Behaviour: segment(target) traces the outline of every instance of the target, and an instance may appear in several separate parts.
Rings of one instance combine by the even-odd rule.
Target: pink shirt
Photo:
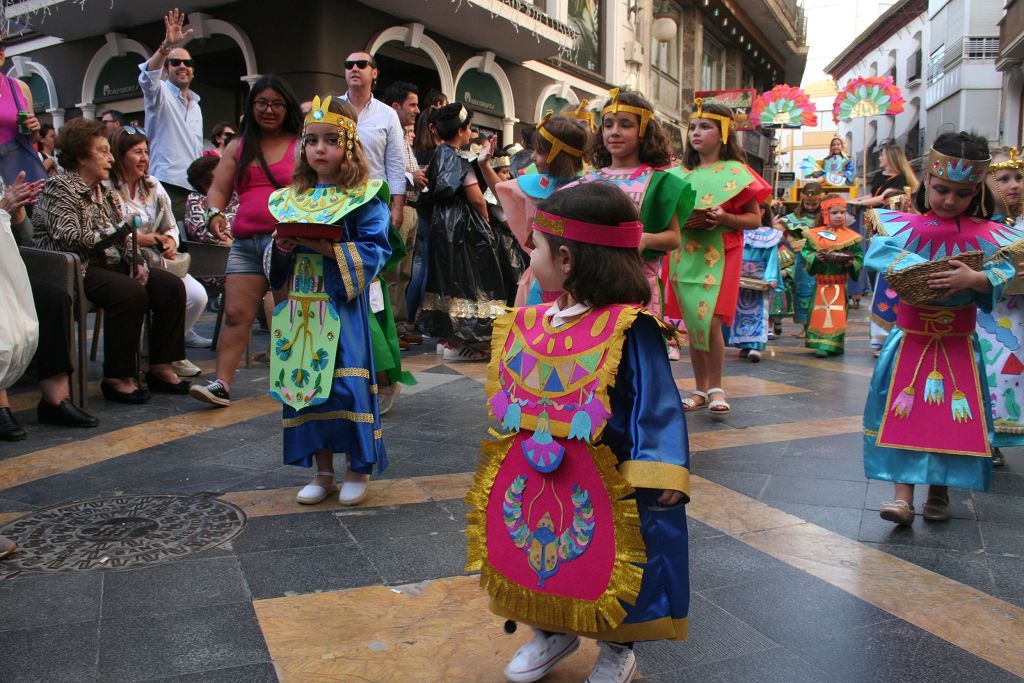
[[[268,210],[268,202],[271,194],[277,189],[267,177],[261,165],[257,161],[247,167],[237,188],[239,201],[237,213],[231,225],[231,230],[235,237],[243,238],[272,233],[277,222]],[[279,187],[286,187],[291,184],[297,138],[291,141],[285,154],[278,162],[267,164]],[[240,159],[242,147],[240,143],[238,153]]]
[[[11,141],[18,135],[17,112],[25,106],[24,95],[17,83],[7,76],[3,76],[3,80],[0,84],[0,144]],[[17,101],[11,96],[13,87]]]

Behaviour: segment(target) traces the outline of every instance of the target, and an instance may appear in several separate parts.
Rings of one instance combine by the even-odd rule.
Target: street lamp
[[[678,27],[673,10],[668,2],[663,0],[654,10],[654,15],[655,19],[652,25],[652,35],[658,42],[663,43],[671,42],[677,35]]]

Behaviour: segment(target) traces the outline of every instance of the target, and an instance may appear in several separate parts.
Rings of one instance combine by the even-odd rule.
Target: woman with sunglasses
[[[174,216],[179,219],[184,216],[186,198],[191,189],[187,181],[187,168],[192,161],[203,154],[203,122],[199,96],[189,89],[195,75],[193,61],[188,51],[183,47],[192,37],[193,29],[183,30],[185,15],[175,8],[165,16],[165,37],[158,49],[148,61],[140,66],[139,84],[143,93],[146,123],[151,139],[151,174],[161,181],[171,200]]]
[[[287,82],[274,75],[265,75],[254,84],[247,99],[240,133],[226,147],[216,170],[208,195],[207,225],[211,234],[218,239],[229,231],[225,212],[233,192],[238,194],[238,209],[229,229],[234,238],[227,263],[224,308],[224,324],[217,350],[216,379],[203,386],[192,386],[191,394],[194,398],[222,407],[230,405],[229,388],[251,328],[269,286],[263,268],[263,255],[277,223],[267,207],[271,192],[290,185],[295,161],[295,147],[302,129],[303,120],[299,103]]]
[[[206,150],[203,154],[218,157],[222,157],[228,144],[237,134],[236,126],[228,122],[220,122],[213,127],[210,136],[210,140],[213,145],[213,149]]]

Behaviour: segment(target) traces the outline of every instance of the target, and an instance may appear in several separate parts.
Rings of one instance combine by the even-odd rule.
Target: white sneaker
[[[202,372],[201,368],[195,365],[186,359],[171,362],[172,369],[177,376],[182,377],[192,377],[200,375]]]
[[[482,350],[478,351],[474,350],[468,346],[463,345],[458,348],[445,348],[442,355],[444,360],[459,361],[484,361],[489,358],[489,354]]]
[[[599,655],[591,672],[585,683],[627,683],[633,680],[637,672],[636,658],[633,650],[627,647],[610,643],[605,641],[598,641],[599,649]]]
[[[316,476],[329,476],[333,479],[331,486],[326,488],[315,483],[311,483],[302,488],[298,493],[295,500],[300,504],[309,505],[317,504],[326,499],[329,494],[339,489],[334,481],[334,472],[321,472],[317,471]]]
[[[190,328],[185,334],[185,346],[191,348],[210,348],[212,345],[212,340],[208,338],[203,337]]]
[[[339,504],[346,506],[354,506],[364,501],[367,495],[369,481],[358,482],[344,481],[339,492]]]
[[[547,634],[534,628],[534,636],[530,641],[520,648],[504,669],[506,679],[514,683],[529,683],[541,679],[559,662],[577,650],[579,646],[579,637],[573,634]]]

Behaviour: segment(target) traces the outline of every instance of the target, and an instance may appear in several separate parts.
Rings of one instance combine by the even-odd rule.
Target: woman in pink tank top
[[[302,129],[302,115],[298,101],[288,84],[276,75],[266,75],[254,84],[248,96],[239,136],[229,143],[217,166],[208,195],[208,229],[217,238],[227,227],[227,222],[222,213],[234,191],[239,197],[238,209],[230,228],[234,238],[227,263],[224,308],[224,325],[217,351],[216,379],[205,385],[193,385],[191,391],[193,397],[221,407],[230,405],[229,388],[253,323],[268,287],[262,264],[264,250],[270,241],[276,222],[268,210],[268,201],[273,190],[290,185],[295,158],[295,146]]]
[[[30,140],[40,129],[41,125],[35,115],[31,92],[25,83],[17,79],[0,74],[0,176],[8,186],[13,184],[20,172],[24,171],[26,175],[23,181],[30,182],[46,178],[47,174]],[[20,134],[17,115],[19,111],[29,112],[23,124],[29,132],[29,136]],[[5,47],[0,36],[0,68],[5,64]]]

